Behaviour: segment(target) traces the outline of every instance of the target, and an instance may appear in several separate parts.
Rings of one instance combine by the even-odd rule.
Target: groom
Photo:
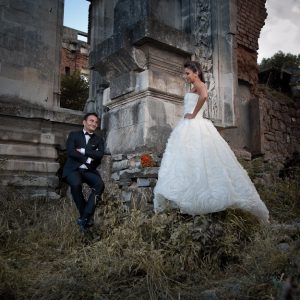
[[[93,225],[93,217],[95,210],[97,201],[100,197],[104,190],[104,184],[100,175],[96,168],[100,165],[104,152],[104,143],[102,138],[95,134],[99,121],[97,114],[93,113],[88,113],[84,116],[83,123],[83,130],[75,132],[71,132],[68,137],[66,144],[67,152],[67,160],[63,170],[63,177],[70,186],[72,196],[80,215],[77,221],[81,231],[84,232],[86,228]],[[91,193],[86,201],[83,196],[82,187],[82,183],[87,183],[91,189]]]

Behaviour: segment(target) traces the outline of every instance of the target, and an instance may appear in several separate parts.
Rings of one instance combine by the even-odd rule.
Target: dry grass
[[[175,210],[157,215],[136,210],[127,211],[120,202],[119,190],[114,185],[108,185],[103,202],[97,210],[95,227],[86,235],[81,235],[75,223],[76,209],[70,200],[49,201],[44,199],[26,200],[16,193],[2,193],[0,224],[1,257],[0,262],[0,299],[7,299],[201,299],[201,292],[208,289],[215,290],[220,299],[274,299],[279,290],[284,274],[294,274],[298,270],[292,262],[297,252],[294,247],[284,254],[277,246],[287,235],[291,243],[299,239],[299,232],[282,229],[262,229],[251,215],[233,210],[194,218],[180,214]]]

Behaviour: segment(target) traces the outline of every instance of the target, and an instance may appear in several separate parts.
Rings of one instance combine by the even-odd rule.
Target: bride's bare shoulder
[[[207,98],[208,94],[206,86],[204,82],[200,81],[196,83],[194,87],[196,91],[194,92],[205,98]]]

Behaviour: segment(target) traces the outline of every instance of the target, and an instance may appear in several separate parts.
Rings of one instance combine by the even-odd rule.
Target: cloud
[[[283,1],[273,0],[267,0],[266,6],[267,8],[268,16],[266,20],[265,25],[262,29],[259,41],[258,61],[260,62],[262,58],[266,58],[270,57],[277,52],[281,50],[285,53],[300,54],[300,15],[299,0],[287,0]]]

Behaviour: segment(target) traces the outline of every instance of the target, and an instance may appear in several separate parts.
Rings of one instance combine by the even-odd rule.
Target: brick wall
[[[63,47],[61,50],[61,67],[60,65],[61,74],[65,74],[68,72],[71,74],[78,70],[79,72],[84,73],[88,70],[88,50],[85,48],[80,47],[76,46],[75,50],[70,49],[70,47]]]
[[[238,76],[238,78],[248,82],[253,85],[257,82],[257,62],[258,39],[260,35],[260,32],[264,24],[267,14],[265,6],[266,0],[237,0],[237,32],[236,36],[237,48]]]
[[[79,31],[75,29],[64,26],[63,29],[62,45],[61,52],[61,57],[60,74],[71,74],[75,72],[75,71],[79,71],[80,73],[88,76],[89,70],[88,58],[89,52],[89,44],[77,38],[80,36],[83,37],[87,37],[87,33]]]

